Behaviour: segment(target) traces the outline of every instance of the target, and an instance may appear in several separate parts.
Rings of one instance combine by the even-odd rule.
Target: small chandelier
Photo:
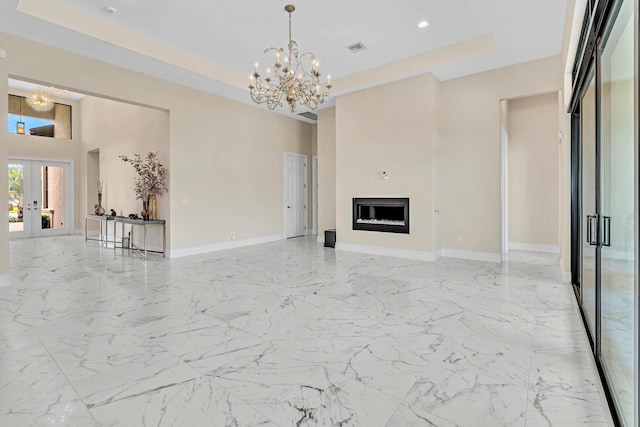
[[[292,5],[286,5],[285,10],[289,15],[289,36],[288,51],[285,55],[283,48],[267,48],[264,53],[275,52],[276,60],[273,66],[273,75],[271,69],[266,68],[266,76],[263,81],[258,71],[259,64],[255,63],[255,71],[250,77],[249,89],[252,100],[258,104],[266,103],[269,109],[273,110],[277,107],[283,107],[285,100],[291,112],[295,112],[297,105],[303,105],[310,109],[314,110],[327,99],[331,87],[331,75],[327,75],[327,83],[322,88],[320,81],[319,63],[311,52],[299,53],[297,44],[291,37],[291,15],[296,7]],[[308,63],[305,69],[304,63]]]
[[[66,97],[68,95],[68,91],[63,90],[52,87],[41,87],[38,89],[34,90],[29,93],[26,99],[27,104],[34,110],[42,112],[51,110],[54,105],[54,99]]]
[[[48,93],[41,89],[30,92],[26,99],[27,104],[35,111],[48,111],[52,109],[54,104],[52,97]]]

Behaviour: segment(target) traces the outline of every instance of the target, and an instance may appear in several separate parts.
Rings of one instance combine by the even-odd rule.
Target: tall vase
[[[156,196],[150,196],[149,203],[149,215],[151,220],[157,220],[158,218],[158,214],[157,210],[158,210],[157,200]]]
[[[102,193],[98,193],[98,203],[99,204],[95,205],[95,214],[100,216],[104,215],[105,211],[101,204],[102,202]]]
[[[144,195],[142,199],[143,201],[143,208],[141,212],[141,216],[144,221],[148,221],[149,219],[149,195]]]

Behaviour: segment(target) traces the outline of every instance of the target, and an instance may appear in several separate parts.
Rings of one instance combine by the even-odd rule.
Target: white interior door
[[[72,168],[70,163],[66,162],[14,159],[9,159],[9,226],[11,238],[22,238],[69,234],[73,223],[72,184]]]
[[[313,234],[318,234],[318,157],[313,155],[312,160],[312,216],[313,220],[312,227]]]
[[[285,153],[285,187],[284,191],[285,211],[285,237],[288,238],[306,235],[307,225],[307,158],[305,155]]]

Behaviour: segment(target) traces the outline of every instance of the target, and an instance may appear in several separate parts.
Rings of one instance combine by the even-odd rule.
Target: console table
[[[116,218],[114,216],[102,215],[88,214],[85,218],[85,241],[91,240],[100,242],[105,244],[105,246],[108,246],[108,221],[112,221]],[[100,224],[100,230],[98,239],[88,237],[88,221],[98,221]],[[114,235],[115,233],[115,223],[114,225]],[[103,232],[103,223],[104,225],[104,235]]]
[[[131,224],[131,232],[129,242],[129,248],[120,247],[123,249],[132,249],[137,251],[147,257],[147,253],[160,253],[165,257],[166,247],[166,224],[165,220],[150,220],[146,221],[141,219],[132,219],[124,217],[116,217],[113,218],[114,222],[114,252],[116,249],[116,243],[117,227],[119,223],[121,226],[121,235],[124,239],[124,230],[125,224]],[[162,251],[150,250],[147,249],[147,227],[162,227]],[[143,246],[139,247],[134,244],[134,229],[137,227],[143,227]]]

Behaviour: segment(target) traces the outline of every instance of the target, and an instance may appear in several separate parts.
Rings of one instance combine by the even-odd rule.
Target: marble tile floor
[[[0,287],[0,426],[355,426],[378,427],[608,426],[609,419],[570,286],[561,283],[557,261],[534,254],[513,254],[504,265],[443,258],[431,263],[344,252],[324,248],[310,237],[172,260],[121,255],[75,236],[11,241],[11,276]]]

